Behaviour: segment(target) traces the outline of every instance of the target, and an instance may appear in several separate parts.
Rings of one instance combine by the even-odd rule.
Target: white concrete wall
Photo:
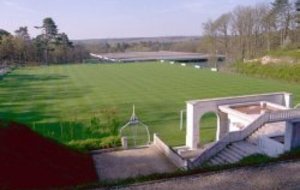
[[[283,153],[284,153],[284,145],[272,139],[265,136],[266,137],[261,137],[258,142],[258,147],[266,154],[271,157],[276,157]]]
[[[229,126],[229,132],[236,131],[240,129],[236,128],[235,123],[238,123],[244,126],[246,126],[250,124],[251,122],[248,120],[244,119],[240,117],[238,117],[234,115],[228,115],[229,121],[230,121]]]
[[[153,145],[162,153],[169,158],[169,159],[173,164],[179,168],[183,169],[187,169],[187,161],[185,160],[173,150],[167,145],[155,134],[154,133]]]
[[[198,126],[199,115],[196,115],[194,112],[194,108],[192,104],[187,104],[187,112],[186,120],[187,124],[186,129],[187,130],[186,137],[186,146],[193,148],[195,148],[198,146],[199,140],[199,128],[193,126]]]
[[[285,143],[284,145],[285,151],[291,151],[292,149],[299,148],[300,146],[300,120],[292,122],[287,122],[285,136]]]
[[[186,141],[186,145],[192,149],[197,149],[198,145],[200,141],[199,136],[199,127],[201,131],[201,126],[199,126],[200,119],[204,114],[209,112],[213,112],[220,115],[218,108],[219,106],[224,105],[232,104],[245,103],[254,102],[265,101],[285,106],[289,106],[292,101],[292,94],[281,92],[283,93],[277,93],[265,94],[245,96],[233,97],[221,98],[211,99],[199,100],[187,101],[187,123],[186,130],[187,128]],[[223,122],[228,118],[224,117],[221,117],[220,124],[218,131],[220,131],[220,136],[224,136],[224,134],[228,129],[228,122]]]

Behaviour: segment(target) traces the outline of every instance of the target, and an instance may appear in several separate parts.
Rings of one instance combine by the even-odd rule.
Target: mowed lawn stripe
[[[216,73],[206,70],[198,70],[191,67],[182,67],[178,65],[173,65],[157,63],[134,63],[132,64],[110,64],[98,65],[94,64],[29,67],[16,70],[0,81],[0,105],[2,109],[0,113],[0,118],[14,120],[30,124],[34,123],[45,124],[77,119],[88,123],[94,113],[106,108],[114,108],[118,110],[120,119],[125,123],[131,114],[132,104],[136,105],[137,113],[141,120],[150,126],[150,131],[158,133],[171,144],[180,144],[184,143],[185,132],[179,130],[179,111],[185,108],[185,100],[217,97],[283,91],[288,91],[294,93],[295,103],[299,102],[300,84],[291,84],[273,80],[252,78],[236,74]],[[212,126],[204,128],[202,135],[207,139],[213,139],[215,130]]]

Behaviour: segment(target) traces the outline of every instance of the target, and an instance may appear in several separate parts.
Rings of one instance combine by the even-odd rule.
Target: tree
[[[298,23],[298,27],[300,27],[300,0],[296,1],[298,2],[295,2],[295,5],[297,13],[297,18],[296,22]]]
[[[1,36],[0,53],[0,61],[8,61],[13,62],[15,49],[14,44],[14,39],[12,35],[3,35]]]
[[[15,36],[14,40],[16,55],[20,64],[25,64],[29,53],[28,54],[31,45],[31,41],[30,36],[28,32],[28,28],[26,27],[20,27],[19,29],[15,31]]]
[[[232,16],[231,13],[228,13],[221,15],[215,22],[216,31],[218,36],[220,36],[218,42],[221,43],[222,48],[219,48],[219,51],[222,51],[220,52],[226,54],[228,53],[229,39],[229,31],[231,19]]]
[[[53,20],[53,19],[48,17],[43,20],[43,25],[39,27],[35,27],[38,29],[42,29],[42,33],[39,37],[38,35],[39,41],[43,42],[39,44],[41,45],[40,47],[44,49],[44,60],[46,65],[48,65],[49,57],[49,51],[52,51],[53,49],[53,42],[55,42],[58,31],[57,26]]]
[[[20,28],[16,30],[15,33],[16,37],[22,38],[24,41],[30,41],[30,36],[28,32],[28,28],[26,27],[18,27]]]
[[[1,37],[6,36],[12,35],[10,33],[5,30],[1,29],[0,30],[0,39],[1,41]]]
[[[289,32],[292,19],[292,14],[291,14],[293,7],[290,3],[289,0],[275,0],[274,4],[273,2],[272,5],[272,14],[274,14],[277,22],[277,26],[280,30],[280,42],[282,48],[285,42],[285,41],[289,39]]]
[[[204,42],[207,46],[208,47],[208,51],[210,54],[214,54],[217,50],[217,28],[215,22],[213,20],[209,20],[203,24],[204,36]]]
[[[55,38],[55,37],[58,33],[57,25],[55,23],[53,19],[48,17],[49,18],[45,18],[43,21],[43,23],[42,27],[44,30],[44,34],[49,38]]]

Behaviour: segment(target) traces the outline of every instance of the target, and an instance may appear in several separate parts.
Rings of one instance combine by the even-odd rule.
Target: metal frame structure
[[[133,110],[132,115],[128,123],[123,126],[122,128],[121,126],[120,132],[119,130],[121,137],[122,135],[123,130],[130,126],[140,125],[145,128],[145,129],[147,133],[147,144],[150,144],[151,141],[150,137],[150,133],[147,125],[146,125],[139,120],[135,113],[135,107],[133,104]],[[135,136],[134,143],[136,147],[136,138],[138,134],[137,133],[137,127],[135,131],[132,131],[134,138]]]

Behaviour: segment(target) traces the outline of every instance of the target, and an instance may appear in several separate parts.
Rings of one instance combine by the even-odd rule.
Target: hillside
[[[291,50],[281,50],[269,52],[264,56],[256,59],[250,60],[245,60],[242,62],[237,62],[234,66],[236,72],[252,76],[263,78],[269,78],[287,81],[292,82],[300,82],[300,49],[293,49]]]

